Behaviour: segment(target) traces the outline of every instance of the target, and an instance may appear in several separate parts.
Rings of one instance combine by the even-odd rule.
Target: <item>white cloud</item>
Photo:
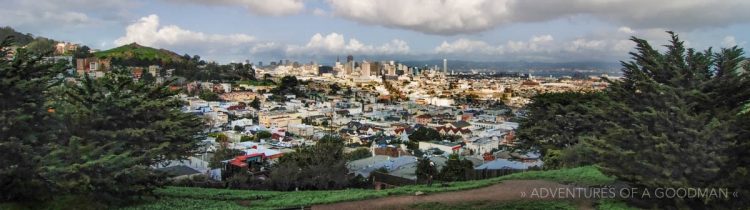
[[[738,45],[738,44],[734,36],[725,36],[722,42],[722,46],[727,47],[733,47]]]
[[[494,46],[483,41],[473,40],[462,38],[452,42],[445,41],[435,48],[435,52],[439,54],[476,54],[493,55],[514,54],[533,53],[546,51],[550,51],[553,47],[554,38],[550,35],[542,35],[540,36],[533,36],[527,41],[520,41],[508,40],[504,45],[496,45]]]
[[[435,48],[435,52],[441,54],[449,54],[470,53],[474,53],[493,54],[500,51],[497,49],[492,47],[486,42],[462,38],[457,40],[450,43],[444,40],[440,45]]]
[[[635,32],[634,30],[629,27],[623,26],[618,29],[618,33],[619,32],[627,34],[634,34]]]
[[[183,3],[181,2],[196,3],[206,5],[238,6],[244,7],[254,14],[270,16],[280,16],[297,14],[303,10],[305,6],[303,0],[274,0],[270,1],[266,0],[167,0],[169,1]]]
[[[126,34],[114,41],[114,45],[123,45],[135,42],[142,45],[159,48],[165,48],[180,53],[198,54],[206,58],[213,59],[220,59],[235,58],[245,56],[250,48],[255,44],[256,37],[245,34],[210,34],[187,30],[175,25],[161,25],[158,15],[150,15],[140,19],[126,28]]]
[[[325,11],[319,8],[316,8],[312,10],[312,14],[316,16],[320,16],[322,17],[329,16],[328,12]]]
[[[641,36],[641,32],[624,33],[621,28],[615,28],[596,34],[589,34],[585,36],[562,40],[557,40],[551,34],[543,35],[533,36],[525,40],[507,40],[499,44],[491,44],[484,41],[461,38],[451,42],[444,41],[434,48],[434,53],[459,59],[490,60],[525,60],[559,62],[560,61],[571,61],[576,60],[580,61],[601,60],[615,61],[619,59],[626,59],[627,52],[632,50],[635,45],[632,41],[628,40],[628,36],[635,35]],[[667,38],[666,33],[662,32],[661,39]]]
[[[750,0],[727,0],[720,3],[710,0],[695,0],[655,2],[651,0],[440,0],[412,0],[408,1],[398,0],[328,0],[333,14],[362,23],[413,30],[431,34],[444,34],[449,35],[471,33],[488,30],[501,25],[511,23],[540,22],[580,15],[586,15],[603,20],[626,25],[640,29],[666,27],[673,29],[692,29],[708,27],[719,27],[744,22],[750,17]],[[622,32],[632,32],[632,28],[624,27]]]
[[[359,54],[372,55],[395,54],[404,54],[408,53],[410,49],[407,43],[403,40],[395,39],[380,46],[377,46],[365,44],[356,39],[352,38],[347,41],[342,34],[332,33],[325,35],[318,33],[311,37],[307,44],[303,46],[291,45],[287,47],[286,52],[289,54],[295,55],[309,53],[325,55],[338,54]]]
[[[2,16],[0,19],[0,25],[6,25],[16,27],[28,28],[49,31],[53,29],[94,26],[109,23],[116,23],[125,20],[128,15],[127,10],[136,4],[129,1],[119,0],[106,1],[90,0],[36,0],[32,1],[24,0],[9,0],[3,1],[3,5],[0,9]]]

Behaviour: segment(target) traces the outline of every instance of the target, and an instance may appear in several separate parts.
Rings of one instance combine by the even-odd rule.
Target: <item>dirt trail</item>
[[[409,209],[410,205],[418,203],[431,202],[437,202],[446,204],[477,201],[501,201],[524,200],[548,200],[561,199],[574,201],[579,209],[592,209],[592,200],[573,198],[553,198],[550,196],[544,198],[534,197],[530,197],[533,190],[543,188],[551,189],[568,188],[574,188],[574,186],[560,184],[555,182],[540,180],[511,180],[496,184],[487,187],[470,190],[430,194],[418,196],[411,195],[397,196],[392,196],[366,200],[346,202],[312,206],[312,209]],[[526,192],[525,198],[521,193]]]

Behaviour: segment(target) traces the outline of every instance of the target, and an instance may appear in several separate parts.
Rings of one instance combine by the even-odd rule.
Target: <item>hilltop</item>
[[[136,43],[129,44],[114,48],[104,51],[94,53],[95,56],[99,58],[110,58],[124,60],[129,60],[133,59],[142,60],[160,60],[166,62],[181,62],[186,60],[183,57],[176,53],[169,50],[163,49],[157,49],[150,47],[140,45]]]

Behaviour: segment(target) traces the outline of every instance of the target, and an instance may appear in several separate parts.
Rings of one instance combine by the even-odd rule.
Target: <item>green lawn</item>
[[[612,183],[614,179],[604,175],[592,166],[571,169],[523,172],[490,179],[450,183],[446,186],[434,185],[430,187],[425,185],[415,185],[378,191],[366,189],[357,189],[322,191],[306,191],[290,192],[268,191],[237,190],[173,187],[158,190],[157,194],[163,197],[157,200],[132,206],[125,209],[170,209],[174,208],[187,209],[244,209],[248,208],[259,209],[268,209],[305,206],[382,197],[392,195],[402,195],[413,194],[418,191],[432,193],[472,189],[487,186],[506,180],[535,179],[541,179],[565,183],[571,183],[579,185],[602,185]]]
[[[155,191],[159,198],[148,200],[123,208],[125,209],[273,209],[308,206],[316,204],[322,204],[376,198],[394,195],[412,195],[416,192],[433,193],[471,189],[487,186],[498,183],[504,180],[540,179],[585,186],[610,184],[615,180],[603,174],[593,166],[587,166],[578,168],[557,170],[524,172],[483,180],[446,183],[446,185],[436,184],[432,186],[420,185],[414,185],[378,191],[369,189],[353,189],[341,190],[284,192],[278,191],[239,190],[180,187],[169,187]],[[470,202],[464,205],[477,205],[477,208],[488,208],[495,209],[499,208],[534,209],[538,206],[544,209],[567,209],[572,205],[565,201],[552,201],[548,202],[536,201],[522,202],[524,201],[505,203],[482,203]],[[89,206],[82,202],[69,199],[59,199],[48,204],[38,204],[33,207],[21,206],[17,204],[9,203],[0,204],[0,209],[47,209],[76,208],[73,206]],[[626,209],[627,205],[615,200],[602,200],[597,202],[597,208],[602,209]],[[445,208],[462,208],[459,206],[439,206],[440,204],[420,204],[412,208],[440,209]]]

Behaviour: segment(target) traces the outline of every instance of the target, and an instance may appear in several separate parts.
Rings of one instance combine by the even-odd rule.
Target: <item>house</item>
[[[264,153],[253,153],[251,154],[241,155],[229,160],[222,161],[224,164],[224,172],[222,175],[224,179],[232,176],[232,174],[243,172],[249,172],[254,173],[267,171],[264,165],[266,165],[267,158]]]
[[[450,123],[445,124],[445,127],[451,128],[464,129],[471,129],[473,128],[471,124],[466,121],[460,120],[462,121],[457,121]]]
[[[244,128],[244,127],[253,125],[253,123],[252,119],[244,118],[241,119],[232,121],[231,121],[230,125],[233,129],[235,127],[240,127]]]
[[[493,137],[479,137],[473,138],[467,141],[465,149],[469,150],[470,153],[474,155],[481,155],[486,153],[490,153],[492,150],[500,148],[499,147],[500,140],[501,139],[496,136],[491,136]]]
[[[306,137],[312,136],[314,133],[314,128],[312,125],[300,124],[290,124],[286,127],[288,127],[288,132],[290,132],[299,136]]]
[[[421,141],[420,140],[418,149],[425,151],[433,149],[436,149],[441,151],[445,154],[449,154],[456,153],[460,152],[462,148],[461,144],[452,142],[444,141],[433,141],[431,142]]]
[[[415,117],[416,124],[427,125],[431,123],[432,123],[432,116],[429,114],[423,114]]]

